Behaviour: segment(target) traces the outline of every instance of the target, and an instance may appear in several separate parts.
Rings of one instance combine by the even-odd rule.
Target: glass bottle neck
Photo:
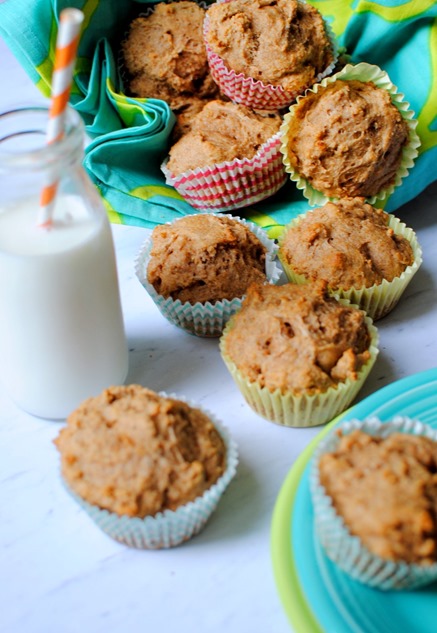
[[[45,172],[60,176],[64,172],[80,164],[83,154],[84,128],[80,115],[70,108],[66,109],[64,133],[61,139],[47,145],[46,134],[49,118],[48,109],[43,107],[26,107],[0,113],[0,178],[2,173],[11,171]]]

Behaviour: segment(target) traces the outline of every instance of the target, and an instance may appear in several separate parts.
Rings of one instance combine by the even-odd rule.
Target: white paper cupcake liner
[[[422,263],[422,251],[414,231],[393,215],[388,214],[389,218],[389,227],[393,229],[394,233],[407,239],[412,249],[414,258],[413,263],[404,270],[399,277],[394,278],[391,282],[385,279],[379,284],[375,284],[369,287],[344,289],[340,288],[327,288],[330,293],[347,299],[353,304],[357,305],[363,310],[375,321],[382,318],[395,308],[401,297]],[[281,245],[288,230],[299,223],[307,214],[302,214],[292,220],[281,235],[278,241],[279,248],[278,255],[287,277],[293,283],[303,284],[308,282],[308,278],[304,275],[296,272],[287,262],[281,252]],[[312,209],[308,213],[313,213]]]
[[[300,93],[296,91],[287,91],[280,85],[268,84],[227,68],[222,58],[212,50],[206,39],[209,27],[209,18],[207,14],[204,23],[204,33],[208,62],[212,76],[222,92],[233,101],[253,109],[264,110],[280,110],[290,105]],[[314,82],[319,82],[333,71],[338,59],[338,48],[335,36],[328,22],[324,19],[325,31],[332,45],[333,60],[324,71],[317,75]]]
[[[269,421],[283,426],[294,427],[311,427],[324,424],[334,418],[347,408],[354,399],[363,385],[375,362],[378,352],[378,333],[370,318],[365,315],[365,320],[371,339],[369,349],[370,357],[366,364],[359,371],[356,380],[348,379],[320,393],[302,394],[282,393],[279,389],[271,391],[265,387],[261,387],[257,382],[251,382],[242,374],[226,352],[226,337],[233,325],[232,318],[228,323],[220,340],[220,349],[223,360],[247,403],[255,412]],[[350,305],[349,300],[339,299],[340,303]]]
[[[157,549],[174,547],[188,540],[200,532],[216,508],[222,495],[236,473],[238,462],[238,451],[237,446],[230,436],[226,428],[209,412],[179,396],[173,394],[169,396],[161,391],[160,396],[173,398],[186,402],[189,406],[202,410],[211,420],[225,443],[226,449],[226,468],[222,475],[203,495],[173,511],[169,510],[145,518],[122,516],[88,503],[71,490],[65,483],[67,490],[98,526],[102,530],[112,538],[128,546],[141,549]]]
[[[387,73],[377,66],[362,62],[355,65],[349,64],[335,74],[325,78],[321,82],[316,84],[303,95],[297,98],[296,102],[285,116],[280,132],[282,141],[281,147],[285,168],[291,179],[301,191],[311,206],[321,206],[329,200],[337,201],[339,197],[330,197],[312,187],[305,177],[299,174],[290,163],[288,156],[288,146],[287,139],[290,123],[294,116],[294,112],[297,105],[309,92],[317,93],[323,87],[338,80],[355,80],[374,83],[376,86],[389,92],[393,104],[406,122],[409,129],[409,140],[403,149],[401,163],[393,183],[373,196],[366,199],[372,205],[378,200],[385,200],[402,181],[406,177],[413,166],[421,143],[416,131],[417,122],[414,118],[414,114],[404,96],[391,81]]]
[[[230,300],[226,299],[212,303],[208,302],[192,304],[188,302],[182,302],[178,299],[174,300],[170,297],[166,298],[159,294],[148,280],[147,271],[152,245],[152,235],[143,244],[135,261],[135,272],[140,282],[147,291],[165,318],[173,324],[192,334],[203,337],[216,337],[220,336],[226,324],[232,315],[241,307],[242,297]],[[277,245],[270,239],[262,228],[250,222],[238,217],[225,214],[218,217],[227,217],[245,224],[256,236],[267,249],[265,262],[267,282],[273,284],[277,283],[281,275],[281,270],[276,261]],[[178,220],[167,223],[172,224]]]
[[[400,432],[424,436],[437,441],[437,431],[419,421],[400,416],[385,424],[376,418],[371,418],[364,421],[353,420],[333,429],[320,443],[314,453],[310,474],[310,485],[314,510],[316,532],[327,556],[354,579],[378,589],[389,590],[412,589],[437,580],[437,563],[427,566],[385,560],[369,551],[361,542],[359,538],[352,535],[342,519],[338,514],[320,482],[318,465],[322,455],[333,451],[337,448],[339,441],[337,432],[340,428],[343,434],[348,434],[357,429],[377,437],[386,437],[396,432]]]
[[[254,204],[276,193],[285,183],[287,179],[280,150],[281,139],[278,132],[259,148],[256,154],[251,158],[236,159],[187,171],[175,176],[167,168],[167,159],[161,166],[167,184],[174,187],[194,208],[207,211],[230,211]]]

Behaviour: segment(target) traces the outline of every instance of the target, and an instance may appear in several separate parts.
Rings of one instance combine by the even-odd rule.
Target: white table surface
[[[148,231],[143,229],[113,226],[124,315],[130,351],[130,367],[128,381],[188,397],[216,414],[229,428],[241,450],[238,473],[203,532],[183,546],[167,551],[138,551],[127,548],[104,535],[65,492],[59,479],[59,459],[52,441],[59,431],[61,424],[38,419],[20,411],[0,389],[0,631],[10,633],[105,633],[145,631],[223,633],[285,633],[291,630],[276,590],[270,555],[270,525],[274,504],[282,483],[294,460],[320,429],[285,429],[263,420],[246,405],[220,358],[217,341],[195,338],[175,328],[162,317],[134,275],[133,260]],[[394,311],[378,324],[380,335],[380,356],[357,400],[400,378],[437,365],[437,189],[435,185],[396,213],[416,231],[424,253],[424,263]],[[40,100],[40,95],[0,40],[0,109],[13,102]]]

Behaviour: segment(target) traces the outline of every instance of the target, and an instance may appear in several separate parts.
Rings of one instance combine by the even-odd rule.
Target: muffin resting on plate
[[[376,330],[363,312],[352,306],[338,301],[326,293],[326,284],[320,282],[303,285],[263,286],[253,284],[249,289],[240,311],[233,316],[223,334],[220,344],[223,358],[246,399],[253,408],[267,419],[290,426],[308,426],[324,423],[345,408],[359,390],[376,357]]]
[[[341,436],[336,450],[323,455],[319,461],[320,481],[351,533],[357,535],[370,551],[385,559],[426,565],[437,562],[437,520],[436,516],[437,498],[437,442],[426,437],[399,433],[394,433],[385,438],[375,437],[358,429],[347,435]]]
[[[173,108],[180,108],[183,97],[195,96],[199,98],[207,98],[217,94],[217,88],[209,72],[202,28],[205,10],[195,2],[184,0],[178,2],[158,3],[150,14],[136,18],[130,25],[128,34],[122,45],[122,59],[127,78],[127,93],[139,97],[164,99]]]
[[[362,196],[367,199],[375,196],[394,183],[402,158],[402,152],[409,139],[409,128],[398,109],[392,102],[389,92],[368,81],[338,79],[324,86],[319,85],[317,92],[310,92],[300,99],[290,112],[286,134],[284,140],[289,165],[315,189],[330,198]]]
[[[316,532],[328,557],[344,571],[360,582],[385,590],[396,590],[421,586],[437,579],[437,434],[435,429],[417,420],[399,416],[384,423],[375,417],[365,420],[351,420],[333,428],[321,441],[315,450],[310,472],[310,481]]]
[[[421,249],[414,232],[393,216],[366,203],[363,198],[343,198],[302,214],[290,222],[279,239],[279,257],[289,280],[299,284],[318,279],[326,281],[330,291],[348,299],[367,312],[374,320],[384,316],[395,307],[401,296],[421,264]]]
[[[223,81],[223,73],[215,68],[214,55],[217,55],[228,71],[236,75],[242,74],[255,82],[259,81],[267,86],[280,87],[289,94],[288,103],[298,94],[302,93],[315,82],[334,60],[333,48],[321,14],[309,4],[292,0],[233,0],[229,2],[217,3],[208,7],[205,32],[205,40],[207,44],[210,63],[214,77],[226,95],[243,104],[250,94],[239,95],[234,86]],[[246,103],[256,108],[257,104]]]
[[[70,493],[101,529],[113,538],[133,547],[151,549],[176,546],[199,532],[215,509],[223,492],[235,474],[238,461],[237,448],[221,425],[197,407],[162,393],[158,394],[138,385],[109,387],[98,396],[84,401],[69,417],[55,442],[61,456],[62,476]]]
[[[170,225],[156,226],[152,234],[153,244],[147,269],[148,280],[159,294],[166,298],[178,299],[182,302],[201,303],[218,301],[243,296],[252,281],[266,282],[266,248],[247,225],[225,216],[220,217],[206,214],[187,216]]]

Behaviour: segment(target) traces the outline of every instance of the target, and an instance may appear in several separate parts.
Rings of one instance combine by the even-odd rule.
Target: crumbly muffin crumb
[[[335,451],[322,456],[319,463],[320,480],[338,513],[344,520],[352,534],[356,535],[371,552],[385,559],[425,565],[437,562],[437,442],[425,437],[399,433],[390,434],[387,438],[374,437],[360,430],[356,430],[341,437],[338,447]]]
[[[173,398],[165,398],[139,385],[110,387],[98,396],[84,401],[69,417],[55,442],[61,454],[62,474],[69,487],[82,498],[92,504],[122,515],[145,517],[167,509],[174,510],[201,495],[223,474],[225,466],[225,446],[221,437],[210,420],[203,412]]]
[[[176,117],[176,123],[173,129],[171,139],[172,144],[176,143],[182,136],[191,130],[192,123],[194,119],[211,99],[212,98],[201,98],[194,96],[183,96],[178,99],[176,97],[171,106]]]
[[[308,214],[286,232],[280,250],[280,258],[296,272],[313,280],[320,279],[325,280],[332,289],[344,289],[368,287],[381,283],[384,279],[390,282],[401,275],[415,260],[409,240],[395,233],[389,226],[389,214],[366,203],[363,198],[353,198],[330,202]]]
[[[278,389],[283,393],[320,393],[346,379],[355,380],[361,367],[369,360],[370,335],[362,312],[352,307],[343,305],[326,293],[326,283],[312,283],[304,285],[288,284],[281,286],[267,286],[251,285],[241,309],[235,316],[225,339],[225,351],[243,375],[251,382],[255,382],[271,391]]]
[[[148,280],[160,295],[193,303],[215,302],[243,296],[249,284],[253,281],[266,281],[265,263],[266,249],[254,233],[245,225],[237,220],[224,216],[220,217],[208,214],[202,214],[184,217],[169,225],[156,226],[152,234],[153,244],[147,271]]]

